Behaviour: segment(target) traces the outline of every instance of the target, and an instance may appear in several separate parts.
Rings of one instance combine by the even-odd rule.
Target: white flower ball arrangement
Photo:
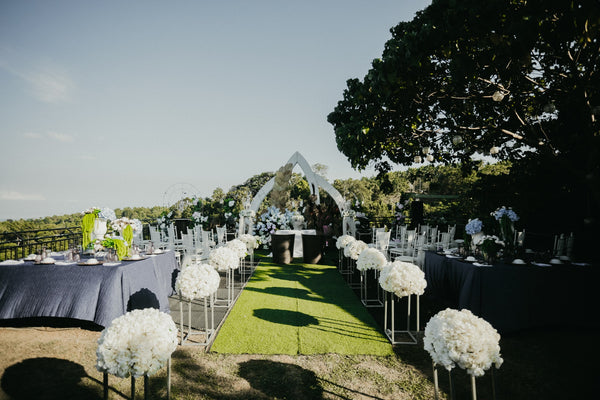
[[[208,263],[216,269],[217,271],[222,272],[232,269],[237,269],[239,266],[239,258],[236,252],[230,248],[223,246],[225,247],[219,247],[211,251],[208,258]]]
[[[379,280],[380,286],[386,291],[391,292],[400,297],[411,295],[422,295],[427,285],[424,272],[417,266],[411,263],[399,261],[395,261],[392,263],[388,263],[382,268]]]
[[[101,372],[107,372],[118,377],[125,378],[131,375],[135,377],[154,374],[164,366],[177,346],[177,329],[170,315],[153,308],[148,308],[141,310],[134,310],[112,321],[111,325],[103,330],[98,341],[96,369]]]
[[[430,355],[435,364],[442,365],[449,371],[456,365],[466,370],[468,374],[477,377],[481,376],[494,364],[497,369],[502,365],[503,361],[501,357],[499,344],[500,336],[496,330],[485,320],[474,315],[467,308],[460,311],[448,308],[433,316],[426,325],[424,333],[424,348]]]
[[[232,240],[227,242],[226,247],[232,249],[236,254],[238,258],[243,258],[246,256],[247,252],[247,248],[246,244],[239,239],[234,239]]]
[[[357,260],[361,252],[367,249],[368,248],[368,244],[361,240],[354,240],[356,241],[351,241],[344,249],[344,256],[348,257],[354,260]]]
[[[343,235],[339,237],[336,242],[336,247],[339,249],[343,250],[349,243],[354,241],[356,240],[353,236],[349,235]]]
[[[246,246],[247,251],[251,253],[252,252],[256,249],[258,248],[259,244],[258,238],[256,236],[248,234],[243,234],[239,236],[239,240],[241,240]]]
[[[359,271],[365,271],[371,269],[375,270],[380,271],[387,262],[385,255],[379,250],[375,248],[367,248],[360,253],[357,260],[356,266]]]
[[[207,264],[192,264],[181,271],[177,278],[175,288],[177,292],[187,299],[192,300],[209,296],[216,292],[220,283],[220,277],[217,271],[211,266]]]

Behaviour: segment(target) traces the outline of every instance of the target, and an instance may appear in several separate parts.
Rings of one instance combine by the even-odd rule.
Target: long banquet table
[[[153,256],[141,260],[133,261],[123,261],[114,266],[102,265],[36,265],[31,262],[17,265],[0,265],[0,319],[9,319],[39,317],[60,317],[91,321],[106,328],[113,319],[135,309],[152,307],[168,313],[169,309],[168,297],[172,294],[177,268],[177,264],[173,251]]]
[[[431,252],[426,252],[424,270],[427,283],[425,295],[429,295],[440,301],[446,306],[459,309],[466,308],[487,321],[499,331],[505,333],[524,329],[551,326],[560,326],[565,328],[586,327],[599,328],[600,323],[596,317],[595,298],[600,276],[600,271],[597,266],[555,265],[550,266],[518,265],[498,263],[491,266],[478,266]]]

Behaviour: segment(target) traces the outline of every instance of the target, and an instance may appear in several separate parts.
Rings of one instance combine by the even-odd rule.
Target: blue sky
[[[129,1],[12,1],[0,1],[0,219],[29,218],[78,212],[93,206],[117,208],[162,205],[168,188],[184,183],[202,197],[210,196],[216,187],[226,190],[261,172],[277,170],[297,150],[312,164],[320,163],[328,166],[328,180],[373,176],[373,170],[355,172],[336,146],[332,126],[325,119],[342,97],[347,78],[363,78],[374,59],[380,57],[385,43],[391,36],[389,29],[401,21],[411,20],[416,12],[432,2],[423,0],[355,1]]]

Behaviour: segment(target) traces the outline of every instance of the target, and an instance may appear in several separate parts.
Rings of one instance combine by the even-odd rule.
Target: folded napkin
[[[119,262],[106,262],[102,265],[107,266],[114,266],[121,265],[121,263]]]
[[[444,255],[448,258],[460,258],[462,257],[458,256],[450,254],[448,254]]]
[[[549,267],[552,265],[550,264],[544,263],[532,262],[532,265],[543,267]]]
[[[57,265],[74,265],[77,263],[73,261],[73,262],[58,261],[54,264]]]
[[[479,262],[474,262],[473,264],[474,266],[483,267],[492,267],[492,265],[477,263]]]
[[[581,263],[572,263],[572,265],[579,266],[590,266],[591,264],[583,262]]]
[[[0,265],[17,265],[24,264],[24,261],[22,260],[6,260],[1,262],[0,261]]]

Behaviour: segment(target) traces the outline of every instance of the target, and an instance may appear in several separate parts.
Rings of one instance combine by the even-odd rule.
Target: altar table
[[[169,302],[168,297],[174,293],[173,287],[177,272],[177,264],[173,250],[163,254],[150,256],[146,259],[135,261],[123,261],[116,266],[98,265],[34,265],[31,261],[18,265],[0,265],[0,319],[8,319],[38,317],[60,317],[91,321],[104,327],[109,326],[112,320],[134,309],[153,307],[169,314]]]
[[[596,316],[597,312],[594,308],[596,288],[600,277],[600,271],[597,266],[555,265],[544,267],[529,265],[517,265],[498,263],[491,266],[477,266],[467,262],[450,258],[428,251],[425,256],[424,270],[427,283],[425,294],[443,303],[445,307],[460,309],[466,308],[487,321],[500,332],[505,333],[530,328],[535,328],[556,325],[564,328],[585,327],[599,328],[600,324]]]
[[[312,229],[306,230],[280,230],[276,231],[276,234],[295,234],[294,244],[294,248],[293,257],[296,258],[303,258],[303,252],[302,235],[316,235],[316,230]]]

